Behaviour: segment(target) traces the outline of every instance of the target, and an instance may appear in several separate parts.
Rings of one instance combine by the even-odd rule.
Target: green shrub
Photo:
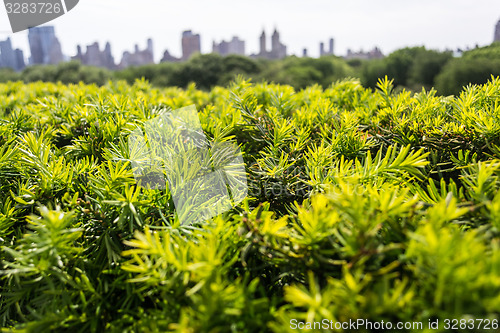
[[[154,89],[145,79],[130,84],[120,81],[99,85],[13,82],[0,85],[0,321],[7,331],[149,332],[164,331],[195,332],[295,332],[291,323],[324,321],[332,324],[359,319],[390,322],[423,322],[439,320],[441,332],[445,330],[444,319],[500,319],[499,245],[500,235],[500,78],[493,78],[484,85],[467,87],[457,96],[441,97],[433,90],[413,93],[403,90],[395,94],[393,83],[386,78],[377,82],[377,90],[366,89],[356,80],[342,80],[323,87],[316,85],[298,91],[287,85],[263,83],[255,84],[239,79],[227,88],[216,87],[206,92],[193,87]],[[234,209],[202,223],[180,226],[169,189],[155,190],[138,186],[133,175],[127,138],[134,129],[168,110],[195,104],[205,134],[212,139],[237,141],[243,151],[249,188],[248,198]]]
[[[448,63],[436,77],[435,81],[435,85],[439,92],[446,95],[454,94],[458,94],[464,86],[471,84],[484,84],[494,76],[500,75],[500,43],[494,43],[488,46],[471,50],[464,53],[461,58],[454,59]]]

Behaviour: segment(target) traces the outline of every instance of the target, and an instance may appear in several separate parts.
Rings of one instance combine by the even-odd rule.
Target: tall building
[[[6,67],[14,69],[16,71],[22,70],[25,66],[24,56],[22,50],[18,49],[13,50],[10,38],[8,38],[4,41],[0,41],[0,67]]]
[[[29,29],[28,36],[31,54],[30,61],[31,64],[56,64],[64,60],[64,58],[61,50],[61,46],[55,34],[55,30],[53,26],[44,26],[42,27],[34,27]]]
[[[500,42],[500,20],[499,20],[496,25],[495,29],[494,38],[494,42]]]
[[[213,42],[213,53],[217,53],[224,56],[230,54],[245,55],[245,42],[237,37],[233,37],[231,41],[227,42],[223,41],[219,43]]]
[[[193,54],[197,53],[201,53],[201,48],[200,35],[198,34],[193,34],[191,30],[188,30],[183,32],[182,37],[182,60],[188,60]]]
[[[16,66],[14,69],[18,71],[23,70],[26,66],[24,55],[23,51],[20,49],[16,49],[14,50],[16,62]]]
[[[334,39],[332,38],[330,38],[329,43],[329,53],[330,55],[334,55]]]
[[[267,54],[266,39],[266,35],[264,30],[263,30],[261,35],[259,39],[260,41],[260,50],[259,54],[263,55],[266,54]]]
[[[136,43],[133,53],[126,51],[123,54],[122,59],[119,65],[120,68],[125,68],[131,66],[139,66],[149,64],[153,64],[154,62],[153,43],[152,39],[147,39],[147,48],[141,51]]]
[[[279,33],[276,28],[272,36],[272,48],[270,54],[272,59],[280,59],[286,57],[286,51],[287,49],[285,45],[280,42],[280,37]]]
[[[326,55],[333,55],[334,53],[334,39],[332,38],[330,38],[329,43],[329,49],[327,50],[325,50],[325,45],[322,41],[320,44],[320,57]]]
[[[73,60],[79,60],[82,64],[91,66],[102,67],[109,69],[115,69],[116,65],[115,64],[114,58],[112,55],[110,42],[106,43],[105,47],[103,51],[100,50],[99,44],[96,42],[86,47],[86,51],[87,52],[83,53],[80,45],[77,46],[77,52],[76,56],[72,57]]]
[[[272,59],[281,59],[286,57],[287,51],[287,47],[283,44],[282,44],[280,40],[280,35],[276,28],[271,37],[271,49],[269,52],[266,47],[266,35],[264,30],[259,38],[260,42],[260,53],[252,55],[252,57]]]

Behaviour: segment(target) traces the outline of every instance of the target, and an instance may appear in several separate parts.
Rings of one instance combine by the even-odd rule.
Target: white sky
[[[276,25],[280,33],[282,42],[288,46],[289,53],[300,55],[304,47],[308,49],[310,56],[318,56],[320,41],[327,43],[330,37],[335,38],[335,54],[343,56],[348,48],[368,50],[378,45],[385,54],[406,46],[422,46],[440,50],[470,47],[486,45],[492,42],[495,23],[500,19],[500,0],[411,0],[214,0],[82,0],[71,12],[47,24],[54,25],[65,54],[72,57],[76,52],[76,45],[80,43],[83,47],[97,40],[103,49],[105,42],[110,41],[116,62],[120,62],[122,52],[126,50],[132,51],[136,43],[142,49],[146,47],[146,38],[153,37],[156,62],[160,59],[165,49],[175,56],[181,56],[181,32],[189,29],[201,34],[202,52],[206,53],[211,51],[213,40],[229,39],[235,34],[245,41],[247,53],[258,52],[258,37],[264,27],[269,37]],[[12,37],[15,47],[20,47],[29,57],[29,49],[26,31],[12,34],[4,6],[0,6],[0,40]]]

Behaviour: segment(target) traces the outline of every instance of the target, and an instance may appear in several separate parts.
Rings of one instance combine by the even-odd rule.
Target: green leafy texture
[[[290,331],[290,319],[337,322],[357,318],[398,322],[451,318],[499,318],[500,166],[499,106],[500,78],[492,78],[485,85],[465,87],[458,96],[439,97],[434,89],[411,93],[385,77],[372,84],[377,90],[365,89],[357,79],[337,80],[338,58],[307,63],[307,71],[297,70],[300,61],[289,59],[287,75],[298,77],[305,86],[324,68],[327,82],[297,90],[290,86],[265,82],[254,84],[240,77],[228,87],[203,91],[185,82],[187,88],[154,88],[147,80],[116,81],[101,85],[37,83],[0,83],[0,324],[10,331],[140,332],[173,331],[186,332],[221,332]],[[191,202],[181,211],[175,211],[172,190],[142,187],[164,167],[182,170],[184,177],[194,177],[201,168],[191,169],[196,160],[156,160],[151,172],[134,179],[133,161],[148,161],[149,155],[140,145],[129,146],[129,136],[139,127],[170,111],[195,104],[204,134],[215,143],[235,142],[242,151],[249,188],[248,197],[240,205],[210,220],[190,225],[180,225],[178,215],[201,208]],[[251,70],[252,63],[214,57],[213,71],[228,67],[236,74],[241,66]],[[214,149],[204,171],[225,164],[231,156],[228,149]],[[401,77],[410,82],[416,73],[402,65],[411,50],[390,58],[401,65]],[[199,57],[182,70],[201,71],[206,62]],[[418,49],[429,58],[417,66],[429,66],[444,59]],[[203,76],[206,86],[218,77]],[[228,181],[237,181],[238,174],[229,174]]]

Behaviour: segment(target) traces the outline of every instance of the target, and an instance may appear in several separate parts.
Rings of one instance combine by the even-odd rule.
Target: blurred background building
[[[212,49],[212,53],[217,53],[224,56],[226,55],[233,54],[245,56],[245,42],[237,37],[235,37],[237,36],[233,37],[231,41],[227,42],[226,41],[222,41],[219,43],[213,42]]]
[[[320,44],[320,57],[326,55],[334,55],[334,39],[332,38],[330,38],[329,43],[329,49],[327,50],[325,50],[324,44],[322,41]]]
[[[375,47],[371,50],[366,52],[362,50],[358,51],[353,51],[350,49],[347,50],[347,54],[344,58],[347,60],[356,59],[368,60],[373,59],[379,59],[384,57],[383,53],[381,51],[378,47]]]
[[[201,48],[200,35],[198,34],[193,34],[191,30],[187,30],[182,33],[182,41],[181,39],[182,47],[182,60],[188,60],[193,54],[197,53],[201,53]]]
[[[109,69],[116,69],[114,58],[111,51],[111,43],[107,42],[103,51],[100,50],[99,44],[96,42],[86,47],[86,51],[84,54],[80,45],[77,46],[77,54],[70,59],[75,60],[79,60],[82,64],[92,66],[101,67]]]
[[[55,34],[54,26],[45,26],[41,27],[29,28],[28,37],[31,55],[29,63],[33,65],[38,64],[57,64],[63,61],[64,57],[61,50],[61,46]]]
[[[499,20],[496,25],[495,29],[494,38],[494,42],[500,42],[500,20]]]
[[[182,60],[182,59],[175,57],[170,54],[168,50],[165,50],[162,59],[161,58],[160,62],[177,62]]]
[[[286,57],[287,53],[287,47],[280,40],[280,35],[276,28],[275,29],[271,38],[271,50],[267,51],[267,39],[266,34],[264,29],[260,35],[259,40],[260,49],[259,53],[251,56],[256,58],[277,59],[281,59]]]
[[[141,51],[136,43],[133,53],[126,51],[123,54],[122,59],[119,65],[119,68],[125,68],[131,66],[138,66],[150,64],[154,63],[153,43],[152,39],[147,40],[147,48]]]
[[[10,38],[8,38],[4,41],[0,41],[0,68],[3,67],[11,68],[17,71],[24,69],[25,65],[24,55],[22,50],[18,49],[13,49],[12,44]]]

